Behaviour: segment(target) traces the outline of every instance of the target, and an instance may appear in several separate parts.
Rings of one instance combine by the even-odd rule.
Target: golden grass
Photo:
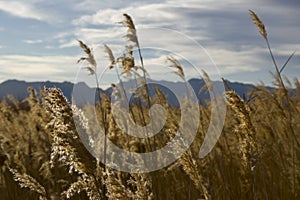
[[[267,32],[263,23],[254,11],[250,10],[249,11],[250,15],[254,24],[255,24],[259,31],[263,38],[264,37],[266,40],[267,36]]]
[[[39,98],[33,89],[29,88],[29,97],[20,103],[12,97],[7,100],[3,100],[0,105],[0,200],[14,199],[177,199],[300,199],[300,147],[298,142],[300,126],[300,83],[296,78],[290,89],[282,84],[281,71],[274,76],[276,88],[271,91],[259,84],[252,92],[248,101],[241,98],[233,91],[229,90],[225,93],[228,106],[225,124],[220,139],[210,154],[201,160],[197,155],[210,122],[210,110],[211,102],[207,102],[207,107],[199,104],[200,122],[195,140],[183,155],[173,164],[153,172],[141,174],[122,172],[106,167],[88,153],[79,138],[77,130],[88,131],[95,135],[91,138],[97,138],[96,126],[97,122],[90,121],[83,115],[82,110],[92,114],[91,105],[80,108],[69,104],[58,88],[44,88]],[[149,105],[160,102],[166,110],[167,118],[164,126],[157,135],[146,139],[131,137],[118,127],[112,114],[110,98],[100,93],[102,101],[95,105],[99,124],[105,129],[105,138],[127,151],[142,153],[149,152],[161,148],[174,138],[180,124],[180,110],[167,105],[166,97],[159,88],[155,87],[156,95],[150,97],[146,88],[142,87],[142,93],[138,96],[141,101],[129,108],[131,116],[136,124],[145,125],[149,120]],[[105,50],[110,59],[109,65],[115,69],[121,83],[125,72],[131,74],[133,79],[144,76],[146,70],[143,65],[141,70],[135,67],[133,55],[130,50],[123,57],[115,59],[111,50],[105,44]],[[96,62],[90,48],[80,40],[79,44],[86,55],[78,60],[87,62],[89,72],[96,76]],[[131,41],[138,45],[134,23],[129,15],[124,15],[125,19],[122,23],[128,28]],[[262,22],[252,10],[250,15],[263,37],[267,40],[267,34]],[[185,81],[183,69],[177,60],[168,58],[178,74]],[[119,99],[125,96],[124,86],[112,84]],[[190,115],[188,121],[193,123],[195,111],[189,109]],[[110,150],[104,146],[99,149],[100,155]],[[152,161],[160,162],[166,158],[161,156]],[[79,123],[81,127],[75,127],[74,119]],[[121,117],[124,127],[128,122]],[[121,106],[118,114],[122,115]],[[133,32],[136,39],[132,41]],[[211,87],[209,82],[205,89]],[[205,74],[206,81],[210,78]],[[185,145],[178,145],[179,149]],[[117,72],[120,67],[122,72]],[[93,141],[97,145],[97,139]]]

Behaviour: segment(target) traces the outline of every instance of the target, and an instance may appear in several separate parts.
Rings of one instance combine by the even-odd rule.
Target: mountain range
[[[95,96],[96,88],[90,87],[83,82],[78,83],[74,84],[70,82],[53,82],[49,81],[43,82],[29,82],[17,80],[8,80],[0,83],[0,100],[4,99],[7,95],[11,95],[18,100],[22,100],[28,96],[27,88],[30,87],[34,88],[37,91],[39,91],[45,87],[56,87],[61,89],[66,98],[70,101],[73,93],[75,97],[77,104],[87,103],[96,100],[90,98]],[[161,81],[149,80],[150,85],[149,87],[150,95],[155,93],[153,85],[157,85],[160,90],[164,93],[167,98],[168,102],[172,105],[177,106],[178,103],[174,95],[174,90],[177,96],[183,97],[183,94],[186,94],[187,88],[185,82],[179,82]],[[188,82],[191,87],[194,91],[199,101],[202,102],[210,98],[209,92],[200,90],[205,84],[204,79],[190,79]],[[242,97],[243,97],[253,89],[255,85],[235,82],[226,81],[229,87]],[[100,88],[100,92],[110,96],[114,90],[111,87],[105,90],[101,89]],[[132,88],[133,82],[125,82],[124,85],[125,88]],[[224,84],[220,81],[213,81],[212,84],[217,87]]]

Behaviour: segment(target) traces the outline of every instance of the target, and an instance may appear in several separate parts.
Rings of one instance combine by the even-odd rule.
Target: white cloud
[[[107,8],[114,9],[120,9],[132,6],[137,7],[149,3],[149,0],[130,1],[118,0],[110,1],[112,0],[103,0],[99,1],[91,0],[82,0],[84,1],[80,1],[74,4],[73,9],[76,11],[91,11],[95,12],[99,11],[99,8],[104,9],[109,9]],[[162,3],[165,1],[159,0],[151,0],[151,4],[156,3]]]
[[[177,24],[180,19],[180,13],[174,13],[168,4],[159,3],[157,4],[146,4],[138,6],[133,6],[131,5],[127,7],[123,7],[119,9],[112,9],[110,8],[106,9],[102,9],[91,15],[84,15],[77,19],[73,20],[73,24],[78,25],[87,25],[91,24],[100,25],[112,25],[123,20],[122,13],[127,13],[131,15],[136,23],[137,24],[146,24],[151,26],[156,25],[161,25],[159,26],[168,25],[172,25]]]
[[[79,2],[75,4],[74,3],[73,9],[76,11],[91,11],[95,12],[99,10],[100,7],[102,9],[107,8],[112,8],[116,9],[127,5],[131,3],[131,2],[124,1],[120,0],[113,0],[115,1],[107,0],[96,1],[94,0],[84,0]]]
[[[60,77],[66,80],[73,80],[73,77],[69,77],[65,74],[70,74],[74,73],[75,77],[76,65],[74,57],[69,56],[36,56],[14,55],[0,55],[0,73],[6,75],[10,78],[24,79],[25,76],[29,80],[38,80],[40,79],[55,80]]]
[[[73,20],[72,24],[73,23],[75,25],[87,25],[92,24],[111,25],[115,23],[115,22],[122,21],[119,19],[123,19],[119,16],[121,16],[119,10],[109,9],[105,9],[107,10],[101,10],[92,15],[84,15],[82,16],[78,19]]]
[[[103,46],[103,44],[108,44],[112,46],[114,46],[114,44],[118,44],[116,49],[120,49],[122,46],[122,44],[125,44],[124,39],[121,38],[125,35],[125,29],[124,29],[120,26],[118,27],[113,27],[108,30],[106,29],[83,28],[79,28],[73,32],[73,35],[61,34],[56,36],[57,40],[59,37],[59,48],[79,47],[78,44],[77,40],[81,40],[88,45],[93,48],[98,48],[99,46]]]
[[[42,21],[45,19],[45,15],[34,8],[34,6],[30,3],[22,1],[0,1],[0,10],[4,11],[18,17],[34,19]]]
[[[23,40],[24,43],[29,44],[36,44],[44,42],[43,41],[39,39],[37,40]]]
[[[121,38],[125,35],[125,29],[124,29],[120,26],[116,27],[113,27],[109,29],[99,29],[85,28],[79,29],[76,33],[76,37],[81,40],[88,42],[86,43],[98,44],[110,42],[112,42],[117,39],[120,41],[125,40]]]
[[[60,46],[59,44],[59,48],[64,49],[62,48],[67,48],[76,47],[77,46],[78,48],[78,41],[74,39],[75,40],[72,40],[68,42],[63,42]]]
[[[57,26],[57,25],[62,23],[65,22],[69,23],[69,20],[65,20],[71,15],[75,13],[73,13],[69,12],[67,4],[62,4],[61,0],[58,2],[52,1],[38,0],[30,0],[26,1],[20,0],[14,0],[12,1],[0,1],[0,11],[3,11],[9,14],[17,17],[27,19],[31,19],[46,22],[53,25]],[[65,6],[65,8],[64,12],[61,12],[60,7],[61,6]]]
[[[222,74],[227,74],[238,73],[244,71],[244,72],[248,71],[251,72],[255,71],[259,71],[260,67],[264,67],[261,65],[266,63],[266,60],[261,55],[267,53],[267,49],[256,48],[240,51],[236,51],[222,48],[224,49],[211,48],[208,51],[213,60],[220,69]]]

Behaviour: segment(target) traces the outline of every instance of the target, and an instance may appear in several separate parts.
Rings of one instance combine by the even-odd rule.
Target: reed
[[[20,102],[11,96],[0,102],[0,200],[60,199],[165,199],[173,200],[192,199],[300,199],[300,148],[299,144],[300,116],[300,83],[296,77],[294,81],[286,80],[283,73],[295,52],[291,54],[282,66],[278,66],[268,40],[269,35],[263,22],[253,10],[249,15],[265,41],[275,68],[274,79],[274,87],[271,91],[261,83],[243,98],[233,91],[228,83],[225,95],[228,108],[222,133],[216,145],[207,157],[200,159],[198,153],[210,123],[212,102],[199,103],[200,122],[194,142],[188,148],[182,140],[178,140],[173,150],[187,149],[183,155],[171,165],[150,173],[132,173],[118,171],[106,166],[106,154],[111,150],[105,145],[98,146],[109,140],[123,150],[139,153],[147,153],[161,148],[173,140],[180,129],[181,109],[168,105],[168,98],[159,87],[154,87],[155,94],[151,96],[147,88],[147,71],[143,61],[142,52],[137,35],[137,30],[130,15],[125,14],[123,24],[127,30],[126,37],[129,41],[122,56],[116,58],[108,45],[104,45],[104,51],[109,58],[108,68],[114,69],[119,83],[112,83],[115,97],[125,99],[126,103],[130,104],[124,85],[124,80],[133,80],[140,89],[132,91],[138,99],[130,107],[129,111],[124,112],[122,105],[111,102],[111,98],[100,93],[98,75],[100,68],[91,48],[82,41],[78,42],[85,55],[77,61],[88,64],[82,67],[94,77],[100,101],[95,104],[97,118],[93,121],[86,117],[92,115],[94,106],[86,105],[80,108],[68,102],[59,88],[44,88],[38,93],[31,88],[28,89],[28,97]],[[129,135],[125,132],[131,128],[128,119],[129,115],[137,125],[144,126],[151,120],[150,107],[158,102],[164,107],[167,118],[163,127],[154,137],[138,138]],[[99,150],[100,161],[90,155],[79,138],[78,131],[89,134],[88,142]],[[178,60],[169,56],[170,69],[186,82],[184,68]],[[142,160],[136,160],[112,153],[109,158],[125,160],[123,164],[146,162]],[[199,92],[211,91],[212,83],[205,71],[203,78],[207,84]],[[198,113],[188,107],[187,123],[193,123]],[[165,155],[160,155],[152,160],[156,162],[163,162],[166,156],[174,156],[169,151]],[[104,142],[97,131],[98,123],[105,131]],[[117,124],[112,112],[113,105],[119,120]],[[137,60],[134,56],[133,50],[138,50]],[[191,103],[188,98],[184,100],[185,105]],[[189,132],[185,131],[183,136],[188,136]],[[118,124],[122,125],[124,129],[119,128]]]

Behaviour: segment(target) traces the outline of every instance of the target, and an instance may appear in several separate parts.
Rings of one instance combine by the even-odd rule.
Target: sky
[[[145,62],[145,66],[151,78],[161,80],[177,80],[166,62],[167,56],[173,56],[181,62],[187,79],[194,78],[200,78],[202,70],[206,71],[211,78],[218,80],[222,77],[234,81],[249,83],[257,83],[261,81],[268,85],[272,82],[273,78],[270,72],[274,72],[274,66],[263,39],[249,17],[249,9],[254,10],[265,24],[272,49],[279,66],[283,65],[288,57],[295,51],[295,55],[283,72],[291,81],[295,78],[300,78],[300,19],[300,0],[253,0],[249,1],[237,0],[218,1],[214,0],[154,0],[150,1],[142,0],[138,1],[104,0],[61,0],[29,0],[23,1],[0,0],[0,83],[9,79],[14,79],[30,81],[65,81],[78,82],[83,81],[92,86],[96,82],[82,69],[86,64],[77,64],[77,60],[84,55],[78,44],[77,40],[81,40],[91,47],[98,64],[98,71],[101,77],[100,86],[106,87],[116,80],[115,71],[108,70],[109,61],[104,51],[103,45],[107,44],[113,50],[115,57],[121,56],[124,51],[124,45],[128,44],[123,37],[126,33],[126,29],[122,25],[115,23],[123,20],[123,12],[133,17]],[[136,65],[140,64],[137,58]]]

